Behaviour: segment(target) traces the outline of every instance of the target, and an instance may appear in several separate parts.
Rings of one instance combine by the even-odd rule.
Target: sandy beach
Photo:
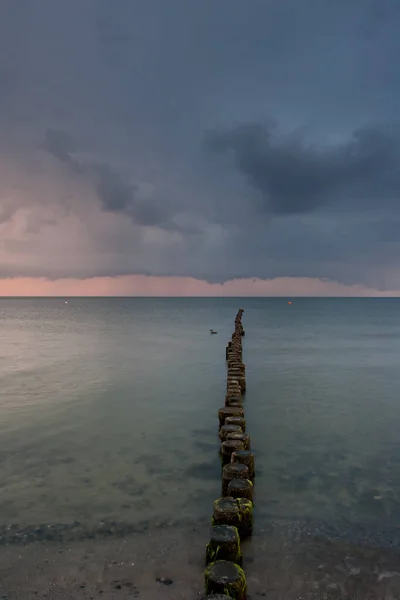
[[[3,545],[0,551],[0,595],[2,599],[101,599],[138,598],[142,600],[203,599],[204,550],[208,535],[207,522],[197,524],[164,526],[118,538],[84,540],[65,543],[54,542],[16,543]],[[345,540],[355,534],[349,531],[341,538],[329,535],[317,526],[310,527],[296,523],[270,523],[256,528],[252,539],[243,544],[244,564],[248,581],[249,599],[264,598],[275,600],[323,599],[330,600],[396,600],[400,598],[400,561],[399,540],[390,537],[370,537],[368,541],[360,539]]]

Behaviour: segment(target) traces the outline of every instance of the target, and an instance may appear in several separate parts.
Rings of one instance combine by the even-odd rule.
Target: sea
[[[258,525],[272,521],[305,523],[345,535],[350,531],[384,532],[390,541],[400,525],[400,299],[286,298],[1,298],[0,307],[0,537],[36,532],[39,537],[53,528],[74,529],[93,536],[104,526],[128,531],[140,524],[155,525],[210,519],[214,500],[220,496],[220,466],[217,411],[224,403],[226,384],[225,349],[237,310],[243,307],[244,343],[243,358],[246,365],[247,387],[245,402],[247,428],[256,457],[255,518]]]

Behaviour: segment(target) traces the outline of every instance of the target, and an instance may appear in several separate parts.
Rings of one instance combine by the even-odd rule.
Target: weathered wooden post
[[[239,440],[243,442],[244,448],[246,450],[250,450],[251,448],[251,441],[249,433],[233,432],[227,435],[227,440],[231,439],[234,440]]]
[[[225,425],[239,425],[241,428],[244,433],[246,429],[246,420],[241,416],[237,415],[233,415],[225,418]]]
[[[225,424],[225,421],[227,417],[239,417],[243,418],[244,416],[244,409],[241,407],[221,407],[218,411],[218,415],[220,427]]]
[[[253,502],[253,498],[254,488],[253,484],[250,480],[244,479],[232,479],[228,485],[228,493],[227,491],[229,497],[238,498],[247,498]]]
[[[221,440],[221,441],[225,441],[229,433],[233,433],[238,432],[238,433],[242,432],[240,426],[236,425],[224,425],[220,428],[219,432],[219,436]]]
[[[245,574],[241,567],[234,563],[229,561],[218,561],[209,564],[205,572],[205,589],[207,594],[224,594],[235,600],[246,600],[247,594],[247,586]]]
[[[221,450],[222,460],[224,465],[231,463],[232,453],[244,449],[244,443],[240,440],[234,440],[230,439],[230,440],[226,439],[221,445]]]
[[[214,508],[212,522],[213,526],[221,524],[230,525],[237,527],[241,539],[247,537],[252,534],[253,506],[252,501],[246,498],[235,498],[227,496],[223,496],[214,502]]]
[[[230,481],[237,478],[249,479],[249,472],[248,467],[244,464],[231,462],[231,463],[223,467],[222,476],[222,495],[225,496],[227,495],[228,486]],[[233,427],[231,426],[224,426],[227,427]]]
[[[233,526],[222,524],[224,525],[219,525],[213,526],[211,531],[210,540],[206,548],[206,564],[220,560],[230,561],[235,563],[241,565],[242,561],[242,557],[240,545],[240,539],[238,529]]]
[[[254,453],[248,450],[244,450],[233,451],[232,458],[232,463],[242,464],[247,466],[249,473],[250,479],[254,478],[255,474],[255,460]]]

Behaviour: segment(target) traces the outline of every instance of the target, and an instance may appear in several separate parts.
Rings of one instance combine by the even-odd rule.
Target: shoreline
[[[148,534],[154,535],[162,532],[181,531],[196,531],[202,529],[207,531],[211,524],[211,519],[204,517],[159,520],[155,519],[129,523],[125,521],[120,522],[103,520],[96,525],[87,526],[76,521],[71,523],[53,523],[33,525],[25,527],[20,527],[16,524],[0,526],[0,551],[6,547],[53,543],[62,544],[100,540],[120,540],[137,535],[140,536]],[[400,526],[395,525],[383,527],[378,527],[376,523],[366,522],[343,521],[338,522],[293,518],[277,517],[260,513],[255,513],[255,531],[261,532],[270,532],[278,528],[288,540],[292,539],[293,543],[306,539],[310,536],[320,536],[328,540],[357,545],[363,547],[386,549],[400,549]]]
[[[18,598],[23,600],[60,598],[105,599],[136,597],[142,600],[198,599],[203,597],[204,552],[209,533],[210,521],[204,519],[190,523],[176,522],[140,530],[116,537],[26,543],[22,539],[17,543],[3,542],[0,548],[0,598],[10,600]],[[396,537],[388,531],[377,532],[356,526],[339,532],[330,525],[296,521],[272,521],[257,519],[252,539],[243,542],[245,565],[248,583],[248,592],[251,599],[266,597],[272,600],[295,600],[299,598],[336,598],[400,599],[400,530]]]

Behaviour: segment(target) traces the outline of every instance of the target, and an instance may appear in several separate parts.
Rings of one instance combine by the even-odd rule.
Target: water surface
[[[16,523],[26,525],[80,522],[91,528],[103,520],[129,523],[209,516],[220,488],[216,410],[223,405],[226,373],[225,348],[238,307],[244,307],[244,355],[247,371],[246,417],[257,459],[256,503],[258,519],[315,519],[330,523],[366,524],[370,527],[397,527],[400,523],[400,367],[400,301],[396,299],[294,299],[290,306],[285,299],[67,299],[0,299],[0,317],[0,526]],[[219,331],[215,337],[209,334],[210,327]]]

